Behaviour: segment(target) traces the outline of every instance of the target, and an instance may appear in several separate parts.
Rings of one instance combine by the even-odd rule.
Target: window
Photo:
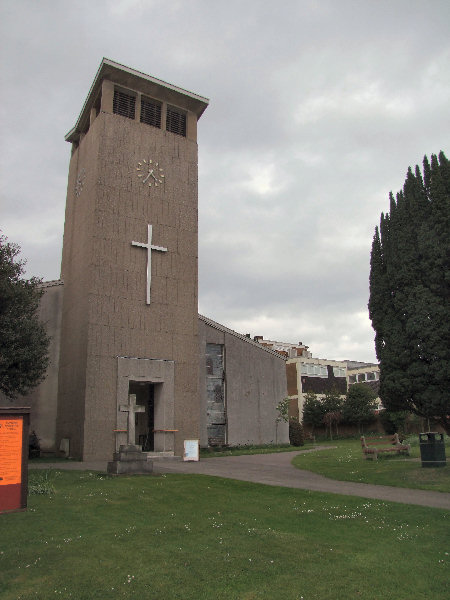
[[[376,380],[376,376],[375,372],[369,372],[365,375],[367,375],[367,381],[372,381]]]
[[[353,384],[356,383],[356,375],[350,375],[348,380],[349,382],[349,384]]]
[[[345,368],[339,367],[333,367],[333,373],[335,377],[344,377],[346,376],[345,372]]]
[[[115,88],[114,92],[113,107],[113,113],[121,115],[131,119],[135,119],[135,110],[136,96],[131,93],[128,93]]]
[[[160,128],[161,126],[161,104],[154,100],[149,99],[142,97],[141,101],[141,105],[140,122],[145,123],[152,126]]]
[[[217,378],[222,378],[224,370],[224,349],[223,345],[216,344],[212,344],[208,343],[206,346],[206,375],[211,376]]]
[[[317,377],[328,378],[328,370],[326,365],[321,365],[309,363],[303,363],[301,369],[301,374],[312,377]]]
[[[365,382],[366,380],[366,375],[365,373],[361,373],[357,375],[357,381],[360,382]]]
[[[178,109],[167,106],[166,130],[181,136],[186,137],[186,114]]]

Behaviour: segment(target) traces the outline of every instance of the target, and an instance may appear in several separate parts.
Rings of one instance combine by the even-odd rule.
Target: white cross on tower
[[[119,405],[119,410],[123,412],[128,412],[127,441],[128,445],[135,445],[135,413],[141,412],[145,412],[145,407],[141,405],[136,405],[136,394],[131,394],[128,398],[128,405]]]
[[[152,238],[152,225],[148,224],[148,238],[146,243],[131,241],[132,245],[148,249],[147,250],[147,296],[146,303],[150,305],[151,274],[151,251],[155,250],[163,252],[167,252],[167,248],[156,246],[151,244]]]

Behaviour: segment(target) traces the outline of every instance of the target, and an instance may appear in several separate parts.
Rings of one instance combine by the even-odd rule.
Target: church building
[[[145,410],[136,413],[136,441],[144,450],[165,456],[181,456],[185,439],[199,439],[202,445],[288,443],[288,424],[277,422],[277,405],[287,394],[285,360],[281,354],[198,314],[198,166],[197,123],[208,105],[206,98],[103,58],[75,126],[65,137],[72,147],[68,180],[61,273],[61,280],[46,283],[39,313],[51,336],[51,363],[44,383],[17,404],[31,404],[31,428],[37,432],[43,451],[61,450],[74,458],[111,460],[113,454],[127,439],[127,414],[123,409],[132,394]]]

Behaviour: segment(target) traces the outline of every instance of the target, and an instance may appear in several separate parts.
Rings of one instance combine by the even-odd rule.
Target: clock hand
[[[146,183],[149,178],[152,174],[153,177],[153,169],[151,169],[146,177],[143,181],[143,183]]]

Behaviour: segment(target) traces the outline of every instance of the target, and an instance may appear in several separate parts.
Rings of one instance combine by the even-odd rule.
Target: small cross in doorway
[[[135,413],[145,412],[145,407],[140,405],[136,404],[136,394],[130,394],[128,398],[128,405],[119,405],[119,410],[123,412],[128,412],[127,442],[128,445],[135,445]]]

